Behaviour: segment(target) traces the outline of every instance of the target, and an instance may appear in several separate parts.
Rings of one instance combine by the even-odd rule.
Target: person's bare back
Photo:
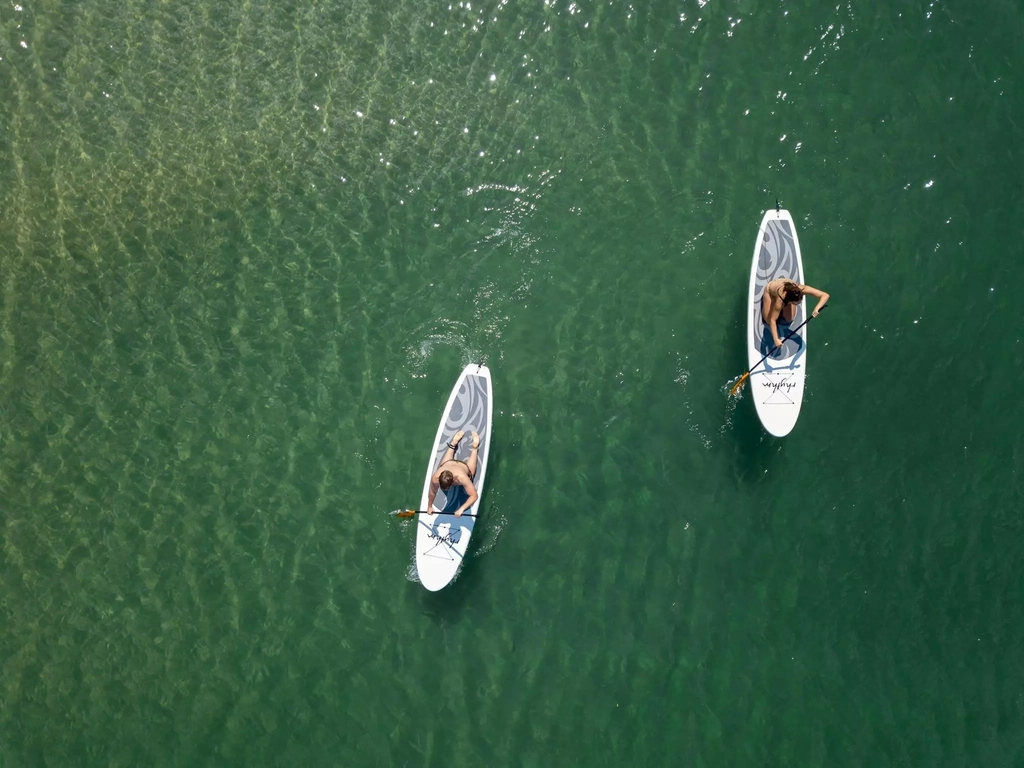
[[[780,278],[767,283],[762,298],[762,319],[770,330],[776,349],[782,345],[777,326],[779,322],[791,323],[796,316],[797,308],[806,294],[817,298],[817,303],[811,315],[816,316],[829,299],[829,294],[813,287],[793,282],[788,279]]]

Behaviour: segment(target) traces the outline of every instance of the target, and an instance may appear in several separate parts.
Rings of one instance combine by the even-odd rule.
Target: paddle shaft
[[[436,515],[445,514],[454,516],[454,513],[448,513],[441,511],[430,512],[421,510],[405,510],[396,514],[396,517],[403,518],[410,518],[417,514],[431,514]],[[465,513],[459,517],[466,517],[473,518],[477,517],[477,513]]]

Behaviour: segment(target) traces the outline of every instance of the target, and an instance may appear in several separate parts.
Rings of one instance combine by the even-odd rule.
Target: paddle
[[[395,517],[404,519],[411,518],[417,514],[431,514],[427,511],[415,510],[404,510],[394,513]],[[474,518],[478,516],[476,514],[465,513],[459,517],[467,517]],[[454,516],[454,513],[440,512],[436,511],[431,513],[435,515],[442,514],[448,514]]]
[[[782,341],[782,345],[778,347],[774,348],[765,355],[753,366],[745,372],[733,386],[730,391],[730,396],[735,396],[739,391],[752,372],[760,365],[777,349],[781,349],[785,342],[811,321],[816,316],[813,314],[796,328],[790,331]],[[827,304],[819,310],[819,313],[830,306]]]

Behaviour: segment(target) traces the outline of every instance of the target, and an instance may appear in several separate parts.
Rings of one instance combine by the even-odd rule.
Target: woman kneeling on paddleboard
[[[795,318],[798,306],[802,301],[804,295],[815,296],[818,300],[812,314],[815,318],[829,299],[829,294],[808,285],[801,284],[785,279],[776,279],[766,284],[762,300],[762,318],[769,327],[776,347],[781,347],[783,343],[778,334],[777,323],[782,322],[788,324]]]
[[[433,504],[438,488],[447,491],[454,484],[461,485],[469,498],[454,512],[455,517],[460,517],[464,511],[472,506],[478,498],[478,493],[472,481],[476,475],[480,437],[476,431],[472,432],[473,441],[470,454],[465,462],[454,458],[458,445],[466,433],[459,431],[450,442],[438,468],[431,478],[427,509],[430,514],[434,514]]]

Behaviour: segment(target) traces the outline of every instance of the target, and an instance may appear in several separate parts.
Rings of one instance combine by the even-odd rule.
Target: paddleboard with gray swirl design
[[[772,209],[765,213],[760,226],[753,254],[748,295],[748,366],[754,366],[765,354],[774,349],[772,334],[762,315],[762,303],[765,287],[775,279],[788,279],[803,285],[804,277],[800,248],[793,217],[787,210]],[[801,408],[807,365],[807,326],[804,326],[751,373],[749,383],[756,410],[764,428],[771,434],[778,437],[785,436],[794,428]],[[795,318],[789,323],[777,322],[778,336],[782,339],[806,320],[806,299],[798,306]]]
[[[466,462],[471,454],[472,432],[476,431],[480,437],[477,466],[473,482],[480,498],[458,518],[453,513],[469,498],[461,485],[453,485],[447,492],[438,489],[433,507],[438,514],[417,514],[416,553],[416,566],[420,583],[430,591],[440,590],[451,582],[460,568],[478,519],[472,516],[479,513],[490,450],[493,403],[490,370],[484,365],[471,364],[464,369],[451,392],[436,434],[428,463],[420,509],[427,509],[431,477],[438,468],[453,437],[460,429],[466,435],[458,445],[454,458]]]

